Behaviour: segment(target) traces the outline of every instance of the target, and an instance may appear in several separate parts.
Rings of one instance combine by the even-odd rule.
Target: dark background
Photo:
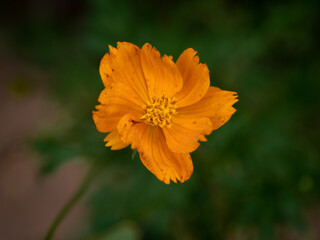
[[[86,166],[98,162],[104,170],[86,197],[83,207],[87,211],[80,228],[74,228],[67,239],[266,239],[320,239],[319,185],[320,181],[319,167],[320,163],[319,145],[320,140],[319,87],[320,74],[319,45],[319,1],[203,1],[168,1],[127,0],[49,1],[11,1],[1,5],[0,45],[1,103],[1,174],[7,174],[8,152],[18,152],[22,143],[38,155],[29,162],[37,172],[35,182],[39,184],[52,176],[72,162],[82,161]],[[172,55],[175,61],[188,46],[197,50],[201,62],[207,64],[210,71],[211,85],[239,92],[239,101],[234,107],[238,110],[228,123],[216,131],[193,154],[194,172],[190,180],[182,184],[166,185],[158,180],[145,168],[137,157],[132,161],[130,149],[112,151],[104,147],[103,139],[105,135],[96,130],[91,115],[103,85],[98,72],[100,59],[108,50],[108,44],[115,46],[117,41],[132,42],[140,47],[148,41],[163,54]],[[15,229],[16,218],[19,208],[8,209],[11,219],[2,220],[11,228],[1,229],[2,237]],[[47,217],[35,206],[33,211],[39,219]],[[37,102],[27,108],[22,105],[37,96]],[[13,172],[14,180],[23,185],[20,173]],[[43,209],[51,208],[50,202],[43,201]],[[62,182],[51,189],[64,188],[66,183]],[[16,197],[14,201],[23,204],[24,199]],[[33,239],[31,233],[21,239]],[[66,197],[77,188],[76,183]],[[47,223],[51,222],[57,208]],[[4,177],[1,185],[7,184]],[[55,194],[49,198],[55,201]]]

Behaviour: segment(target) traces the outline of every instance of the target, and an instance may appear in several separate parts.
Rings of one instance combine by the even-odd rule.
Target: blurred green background
[[[0,80],[21,97],[38,84],[45,86],[46,93],[62,110],[57,118],[66,119],[35,133],[28,141],[41,156],[39,170],[45,178],[70,161],[83,161],[89,164],[98,163],[105,169],[86,198],[87,217],[82,237],[92,239],[248,239],[319,239],[319,215],[312,215],[315,209],[319,209],[320,158],[319,147],[320,140],[319,87],[320,74],[319,45],[319,1],[258,1],[240,0],[212,1],[130,0],[52,1],[27,0],[6,2],[1,9],[1,47],[8,55],[13,54],[38,69],[45,77],[39,82],[33,80],[33,75],[21,76],[17,66],[17,78]],[[117,41],[127,41],[141,46],[148,41],[163,54],[173,55],[174,61],[188,46],[197,50],[201,62],[207,64],[210,71],[211,85],[239,92],[239,101],[234,107],[238,110],[228,123],[216,131],[193,154],[194,172],[190,180],[182,184],[166,185],[158,180],[145,168],[137,157],[132,161],[130,149],[114,151],[104,147],[103,139],[105,135],[96,130],[91,114],[103,86],[98,70],[101,57],[108,51],[107,44],[115,46]]]

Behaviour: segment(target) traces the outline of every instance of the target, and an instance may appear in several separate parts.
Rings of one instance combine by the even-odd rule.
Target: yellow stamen
[[[176,99],[175,97],[171,98],[166,98],[163,94],[160,98],[154,97],[153,96],[151,102],[147,102],[149,103],[142,108],[146,110],[146,112],[141,118],[141,119],[146,121],[150,125],[163,127],[166,126],[170,128],[172,123],[172,118],[175,113],[176,115]]]

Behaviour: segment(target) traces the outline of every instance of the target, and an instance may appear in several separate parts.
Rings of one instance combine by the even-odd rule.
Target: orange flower
[[[237,100],[236,92],[224,91],[216,87],[210,87],[209,71],[205,64],[200,64],[196,52],[191,47],[182,53],[175,64],[170,57],[165,54],[162,58],[157,50],[147,43],[141,48],[126,42],[119,42],[116,48],[109,46],[109,53],[105,54],[100,65],[100,74],[105,88],[101,93],[98,100],[101,104],[96,107],[98,111],[93,111],[93,118],[97,128],[100,132],[109,133],[105,139],[107,146],[114,150],[121,149],[131,144],[131,148],[138,150],[142,162],[148,170],[152,172],[158,179],[169,185],[170,180],[183,182],[189,179],[193,171],[193,164],[189,153],[197,149],[200,141],[206,141],[205,135],[209,135],[213,130],[217,129],[229,120],[235,110],[232,106]]]

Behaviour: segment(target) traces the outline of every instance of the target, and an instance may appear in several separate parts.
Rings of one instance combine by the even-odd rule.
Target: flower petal
[[[142,135],[140,147],[138,149],[142,163],[146,166],[146,168],[150,171],[160,180],[168,184],[170,183],[170,180],[176,182],[176,180],[183,182],[189,179],[193,171],[193,166],[191,158],[188,153],[182,153],[180,154],[171,152],[166,142],[165,137],[162,131],[159,127],[155,127],[149,126],[146,130],[144,134]]]
[[[136,46],[130,43],[124,42],[117,42],[117,49],[109,45],[109,50],[110,54],[106,54],[101,61],[100,66],[100,74],[104,84],[106,88],[108,88],[115,83],[121,83],[126,86],[132,91],[131,95],[135,95],[141,98],[144,103],[147,103],[149,99],[148,96],[148,89],[146,83],[141,65],[140,58],[140,54],[141,50]]]
[[[134,149],[139,147],[141,142],[141,136],[147,127],[147,125],[143,123],[140,119],[142,115],[141,114],[133,113],[129,113],[124,116],[119,122],[117,127],[119,134],[120,139],[126,144],[131,144],[131,148]]]
[[[177,100],[177,106],[180,107],[187,106],[197,102],[204,97],[210,85],[209,71],[206,64],[199,64],[199,57],[195,56],[197,52],[190,48],[184,51],[177,60],[176,65],[180,72],[183,79],[183,85],[182,89],[178,92],[176,96]]]
[[[167,144],[169,148],[172,152],[179,153],[188,153],[193,151],[197,149],[199,145],[199,140],[205,140],[204,135],[209,135],[212,131],[212,126],[211,122],[209,118],[190,118],[186,119],[182,118],[174,118],[173,123],[171,128],[163,128],[164,136],[165,134]]]
[[[141,62],[144,74],[147,84],[149,91],[149,96],[151,99],[154,95],[159,98],[163,94],[167,97],[172,97],[182,88],[183,82],[181,75],[174,62],[169,57],[165,55],[161,57],[159,52],[149,44],[147,43],[141,48]]]
[[[139,115],[135,114],[126,114],[119,122],[118,127],[119,135],[122,141],[127,144],[131,144],[131,148],[133,149],[137,148],[142,162],[146,167],[150,171],[159,179],[165,183],[169,184],[171,180],[175,182],[178,180],[182,182],[190,178],[193,171],[193,166],[191,158],[188,153],[174,153],[168,148],[165,137],[160,127],[157,127],[148,125],[140,121]]]
[[[205,97],[198,102],[192,105],[186,107],[180,108],[176,111],[179,113],[175,117],[184,118],[209,117],[212,123],[213,130],[217,129],[227,122],[234,113],[237,110],[231,106],[238,101],[236,92],[226,91],[220,89],[216,87],[210,87]]]
[[[130,89],[126,86],[120,83],[117,83],[112,86],[108,89],[104,89],[101,93],[98,100],[102,105],[105,105],[110,113],[118,111],[123,112],[143,112],[142,108],[143,104],[140,98],[134,95],[131,95],[131,93]]]
[[[105,146],[110,147],[111,145],[111,150],[118,150],[124,148],[128,146],[128,144],[126,144],[120,139],[119,134],[117,129],[115,129],[107,135],[107,137],[103,140],[106,142]]]
[[[105,110],[107,109],[106,107],[102,105],[100,105],[96,106],[96,107],[98,111],[93,111],[93,119],[98,130],[98,131],[106,133],[111,131],[115,129],[116,128],[118,123],[122,116],[112,115]]]
[[[143,113],[143,109],[139,105],[142,103],[138,99],[131,95],[127,92],[128,88],[119,83],[120,84],[115,84],[114,89],[112,85],[110,89],[104,89],[101,93],[99,97],[99,102],[102,104],[95,107],[99,111],[93,111],[93,118],[95,122],[97,129],[101,132],[109,132],[113,130],[117,127],[118,123],[123,116],[128,113]]]

